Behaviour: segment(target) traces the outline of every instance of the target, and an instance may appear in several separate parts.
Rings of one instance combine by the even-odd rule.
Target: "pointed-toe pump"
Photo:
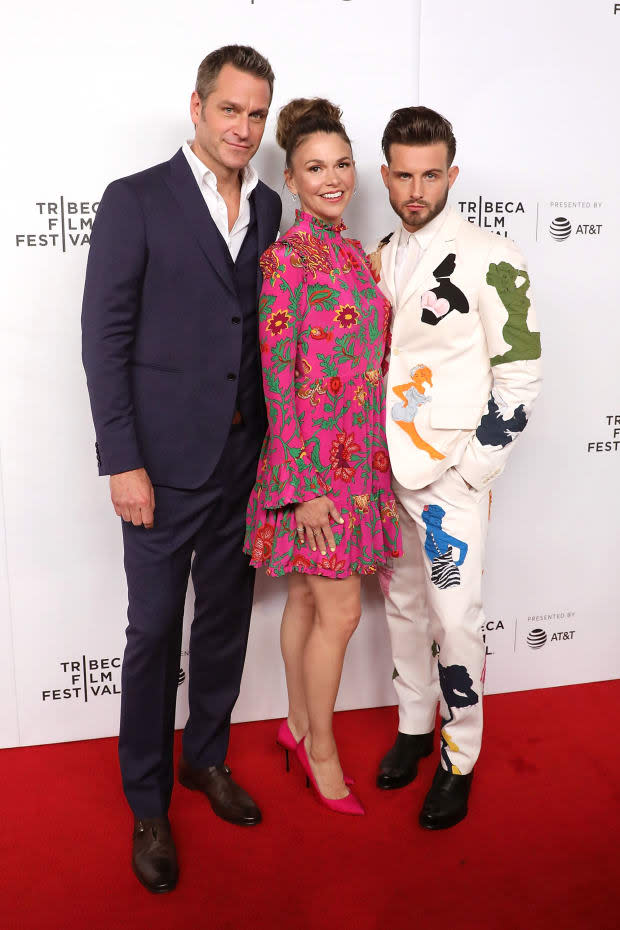
[[[339,799],[331,799],[326,797],[321,793],[312,771],[308,758],[303,739],[297,744],[296,753],[298,758],[316,794],[319,801],[330,810],[339,813],[353,815],[364,815],[365,811],[364,807],[354,793],[350,791],[346,797]]]
[[[298,746],[298,742],[292,733],[288,724],[288,720],[286,718],[280,722],[276,738],[276,743],[285,751],[285,758],[286,772],[290,772],[290,765],[289,752],[295,752]],[[345,785],[350,786],[355,784],[355,780],[344,774],[344,779]]]

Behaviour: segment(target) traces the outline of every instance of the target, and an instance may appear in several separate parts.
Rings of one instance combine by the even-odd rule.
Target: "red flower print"
[[[342,383],[340,377],[331,377],[329,380],[329,391],[334,395],[338,395],[342,388]]]
[[[326,394],[326,390],[323,386],[321,380],[317,380],[301,389],[301,387],[297,392],[297,396],[303,399],[309,399],[312,406],[317,407],[320,402],[320,396]]]
[[[354,440],[354,434],[348,434],[344,432],[337,432],[337,438],[332,441],[330,455],[330,462],[336,479],[349,483],[355,475],[355,467],[351,462],[351,456],[355,453],[360,451],[360,447]]]
[[[348,249],[347,254],[351,267],[355,270],[359,270],[361,267],[361,263],[357,255],[353,251]]]
[[[301,358],[296,366],[295,371],[295,379],[302,379],[306,378],[311,371],[311,366],[305,358]]]
[[[389,518],[397,518],[397,512],[395,500],[391,500],[384,503],[381,508],[381,516],[383,520],[387,520]]]
[[[380,371],[376,369],[372,369],[365,372],[365,379],[372,385],[378,385],[380,380]]]
[[[337,573],[344,571],[344,561],[339,561],[335,552],[330,559],[324,558],[321,563],[321,567],[324,569],[330,570]]]
[[[354,397],[357,403],[362,407],[365,403],[367,398],[367,394],[363,386],[359,385],[354,389]]]
[[[275,527],[271,524],[263,524],[257,529],[252,551],[252,560],[261,561],[265,561],[270,558],[272,550],[272,545]]]
[[[311,338],[315,340],[326,340],[330,341],[333,337],[333,334],[328,330],[323,328],[317,327],[311,327],[309,333]]]
[[[292,562],[292,566],[296,569],[301,571],[305,571],[310,569],[313,567],[313,563],[309,559],[302,555],[296,555]]]
[[[368,494],[363,494],[361,495],[354,495],[352,499],[356,508],[362,513],[367,513],[369,509],[370,497]]]
[[[359,316],[357,309],[352,305],[340,305],[335,315],[336,321],[344,328],[349,328],[357,323]]]
[[[274,336],[279,336],[288,326],[291,318],[286,310],[278,310],[271,314],[266,327],[269,332]]]
[[[316,277],[316,272],[330,273],[332,269],[330,258],[329,249],[327,245],[303,230],[300,230],[296,233],[286,238],[288,242],[301,258],[306,268]]]
[[[277,254],[273,247],[264,252],[260,260],[260,266],[263,273],[264,277],[269,279],[272,286],[277,279],[281,277],[281,272],[284,267],[280,265]]]
[[[390,464],[387,453],[382,449],[378,449],[374,454],[372,458],[372,468],[381,472],[387,472]]]

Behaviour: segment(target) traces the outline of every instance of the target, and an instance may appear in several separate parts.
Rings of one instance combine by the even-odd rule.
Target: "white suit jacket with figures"
[[[463,219],[456,211],[447,207],[446,218],[419,261],[409,280],[400,288],[399,300],[395,300],[394,271],[400,228],[380,242],[369,254],[376,280],[393,305],[392,348],[386,386],[387,438],[393,473],[400,484],[412,490],[427,486],[452,465],[469,484],[480,491],[502,472],[514,441],[524,428],[541,384],[540,339],[530,293],[530,282],[523,256],[512,241],[485,231]]]

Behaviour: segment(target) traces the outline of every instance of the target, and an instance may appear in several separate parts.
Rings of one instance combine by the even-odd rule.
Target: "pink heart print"
[[[444,298],[437,298],[436,294],[431,291],[428,291],[423,294],[421,299],[422,309],[427,309],[435,315],[439,319],[445,315],[450,310],[450,303]]]

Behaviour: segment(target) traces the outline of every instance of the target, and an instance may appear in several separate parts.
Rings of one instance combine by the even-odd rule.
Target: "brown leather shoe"
[[[132,868],[139,881],[152,893],[164,893],[174,889],[178,879],[178,867],[175,846],[167,817],[143,819],[135,818],[133,837]]]
[[[231,770],[224,764],[198,769],[192,767],[181,757],[178,770],[178,781],[188,789],[202,791],[208,799],[215,814],[226,821],[239,825],[250,826],[260,824],[262,817],[259,808],[249,795],[231,778]]]

